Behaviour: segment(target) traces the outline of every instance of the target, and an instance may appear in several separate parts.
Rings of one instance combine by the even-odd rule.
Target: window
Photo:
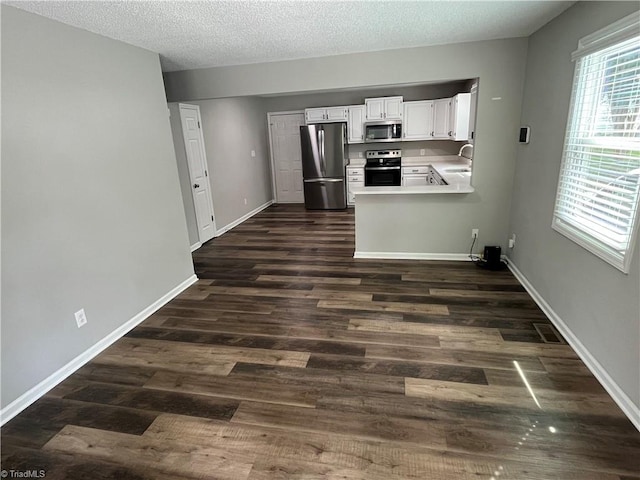
[[[624,272],[628,271],[639,222],[640,184],[640,14],[636,13],[603,30],[582,39],[573,57],[577,62],[552,227],[559,232]]]

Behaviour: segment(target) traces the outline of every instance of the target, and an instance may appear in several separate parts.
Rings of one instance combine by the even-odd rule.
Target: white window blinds
[[[577,62],[554,214],[553,228],[623,271],[628,271],[633,243],[637,229],[640,194],[640,28],[636,20],[635,35],[628,35],[628,20],[625,38],[608,28],[603,38],[617,41],[599,41],[593,35],[589,37],[591,48],[579,49],[574,55],[579,57]],[[593,49],[594,44],[599,44],[600,49]]]

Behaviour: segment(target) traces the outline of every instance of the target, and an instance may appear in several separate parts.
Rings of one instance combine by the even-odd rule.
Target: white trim
[[[355,251],[353,257],[357,259],[388,259],[411,260],[437,260],[460,261],[470,261],[469,255],[465,253],[427,253],[405,252],[369,252]]]
[[[515,265],[512,260],[508,259],[508,266],[514,275],[520,282],[545,314],[564,337],[591,372],[601,384],[633,424],[640,432],[640,406],[635,405],[629,397],[617,384],[604,368],[582,343],[566,324],[545,300],[519,269]]]
[[[92,346],[9,404],[0,411],[0,425],[3,425],[64,380],[100,353],[118,340],[191,285],[198,281],[198,277],[194,274],[171,290]]]
[[[272,124],[271,122],[272,116],[277,115],[288,115],[305,114],[304,110],[299,110],[295,111],[269,112],[267,114],[268,139],[269,141],[269,153],[271,174],[272,194],[272,203],[276,203],[277,199],[277,193],[276,176],[275,165],[273,155],[272,133],[271,128]],[[290,203],[288,202],[281,202],[284,203]],[[306,118],[305,121],[306,124]]]
[[[578,46],[577,50],[573,52],[571,56],[574,61],[589,54],[602,50],[617,43],[625,41],[638,35],[638,28],[640,24],[640,12],[637,11],[597,31],[582,38],[578,42]]]
[[[191,245],[190,249],[192,253],[196,250],[200,248],[202,245],[203,244],[199,241],[192,245]]]
[[[269,200],[269,201],[253,210],[236,220],[223,227],[219,230],[216,231],[216,237],[221,235],[232,229],[250,218],[273,204],[275,200]]]

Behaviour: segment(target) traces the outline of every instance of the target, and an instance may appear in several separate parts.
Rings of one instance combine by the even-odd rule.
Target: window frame
[[[598,238],[597,232],[589,231],[587,226],[579,227],[580,222],[586,225],[586,221],[572,223],[559,217],[559,213],[567,184],[571,182],[571,168],[576,166],[577,162],[571,159],[567,148],[575,145],[572,140],[577,117],[582,109],[593,101],[593,97],[587,98],[576,98],[581,94],[580,83],[589,69],[588,65],[582,68],[582,60],[591,55],[596,54],[606,49],[640,36],[640,11],[634,13],[609,26],[581,39],[578,44],[578,48],[572,55],[572,60],[577,61],[574,71],[571,97],[563,146],[562,157],[552,218],[552,228],[556,231],[623,272],[628,274],[640,226],[640,191],[636,199],[635,212],[631,221],[630,235],[627,247],[622,254],[607,242]]]

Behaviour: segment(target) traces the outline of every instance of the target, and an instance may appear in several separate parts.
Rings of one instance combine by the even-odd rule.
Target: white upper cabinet
[[[355,143],[364,143],[364,130],[363,126],[365,119],[365,106],[363,105],[348,106],[348,118],[347,122],[348,130],[348,143],[352,144]]]
[[[475,126],[476,122],[477,102],[477,94],[478,88],[477,83],[474,83],[471,88],[470,95],[469,124],[468,137],[468,141],[473,144],[475,140]]]
[[[393,97],[389,97],[371,98],[365,99],[366,115],[366,121],[385,120],[401,120],[403,112],[402,103],[403,105],[403,96],[395,96]]]
[[[403,140],[427,140],[432,139],[434,110],[434,101],[425,101],[403,102]]]
[[[450,107],[451,99],[449,98],[434,100],[433,103],[433,122],[432,139],[450,139],[449,133],[450,129],[450,123],[449,119],[450,113]]]
[[[469,137],[470,100],[471,93],[461,93],[456,95],[451,99],[449,119],[449,139],[457,141],[467,141]]]
[[[311,108],[305,109],[305,121],[307,124],[320,123],[343,122],[347,122],[347,115],[348,107],[342,106],[334,107]]]
[[[326,120],[330,122],[346,122],[348,117],[347,113],[348,111],[348,107],[340,106],[342,107],[330,107],[326,108]]]

